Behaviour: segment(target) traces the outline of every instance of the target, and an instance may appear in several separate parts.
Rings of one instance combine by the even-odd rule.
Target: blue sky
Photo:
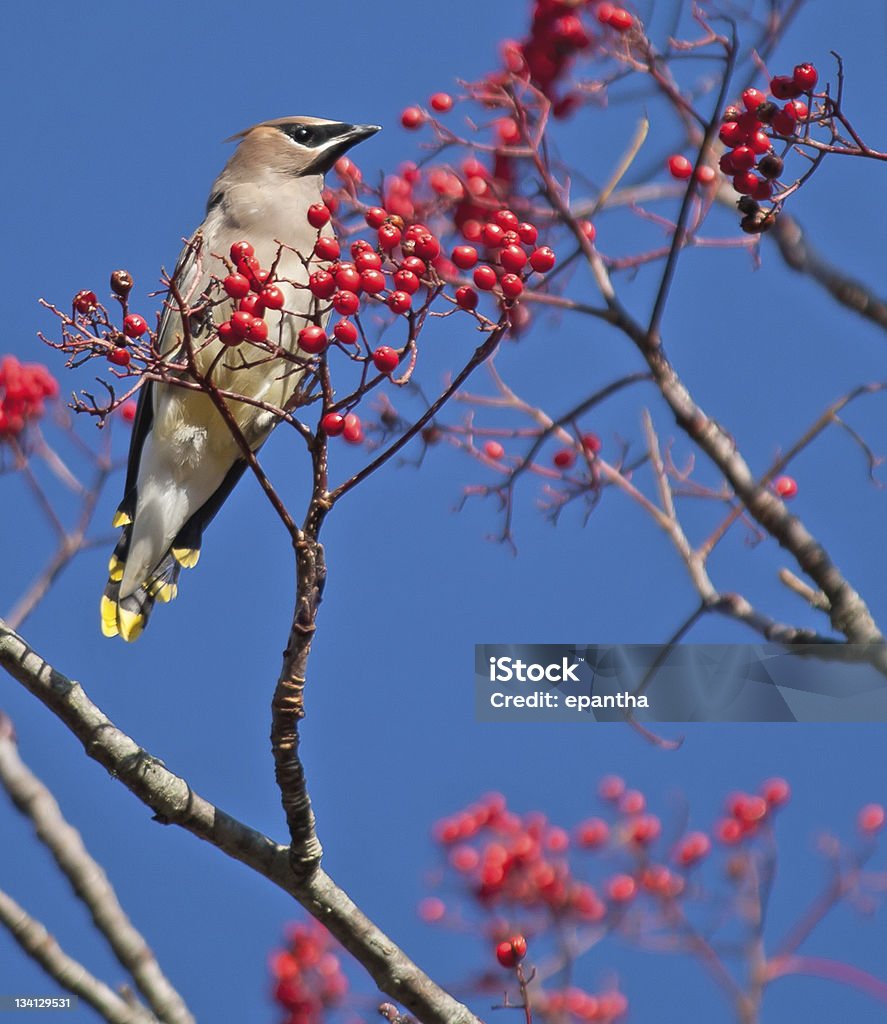
[[[463,486],[488,479],[484,469],[441,446],[420,469],[391,467],[357,490],[330,520],[325,537],[330,573],[313,660],[303,748],[329,871],[381,926],[444,983],[483,961],[484,946],[422,926],[414,914],[432,854],[431,822],[495,788],[519,811],[540,808],[566,827],[595,812],[595,780],[614,770],[642,789],[666,819],[682,795],[698,828],[711,823],[726,792],[783,773],[796,792],[779,825],[787,851],[773,908],[776,922],[788,922],[823,874],[814,850],[820,828],[848,836],[859,804],[885,798],[882,726],[697,726],[664,730],[687,739],[676,753],[652,749],[622,726],[480,725],[473,720],[473,644],[497,642],[654,642],[664,639],[694,607],[694,596],[668,543],[635,506],[610,494],[584,527],[577,507],[552,526],[535,507],[535,485],[524,482],[516,517],[517,557],[487,538],[499,528],[495,508],[475,501],[454,513]],[[234,3],[101,5],[18,5],[5,14],[10,45],[2,72],[8,103],[4,226],[7,292],[2,350],[62,367],[33,337],[53,325],[35,303],[40,295],[63,303],[81,287],[103,290],[110,269],[128,267],[143,301],[200,217],[206,191],[230,151],[220,140],[254,122],[290,113],[310,113],[386,126],[358,155],[366,175],[416,154],[397,120],[402,107],[491,68],[499,39],[522,32],[525,5],[514,0],[417,4],[264,5],[257,15]],[[253,481],[244,480],[212,527],[199,569],[184,578],[177,604],[160,610],[134,648],[101,639],[96,614],[108,556],[104,547],[81,557],[26,626],[25,636],[66,674],[79,680],[116,723],[221,807],[280,839],[284,836],[268,746],[268,707],[289,620],[293,571],[286,537]],[[201,1020],[271,1020],[265,958],[296,909],[281,893],[184,833],[158,826],[27,693],[6,679],[0,686],[0,705],[15,719],[23,755],[48,784],[118,888],[122,901]],[[857,383],[884,377],[884,334],[842,312],[765,248],[763,270],[736,250],[690,252],[680,264],[664,326],[667,349],[702,403],[736,436],[758,471],[832,400]],[[845,435],[832,434],[792,467],[802,489],[794,506],[883,622],[887,619],[883,534],[887,494],[868,483],[863,456]],[[624,341],[597,324],[545,320],[500,359],[499,370],[554,414],[637,363]],[[887,226],[882,203],[884,165],[837,159],[825,163],[793,205],[831,260],[877,286]],[[849,105],[862,132],[884,149],[882,99],[887,91],[884,6],[864,0],[843,20],[810,3],[773,63],[783,69],[809,58],[826,69],[832,48],[847,61]],[[728,1020],[721,999],[695,969],[607,942],[582,962],[579,979],[593,989],[616,972],[632,1003],[632,1021]],[[0,803],[0,884],[46,923],[68,950],[112,982],[120,977],[22,821]],[[786,560],[771,542],[750,547],[738,532],[712,562],[717,584],[744,592],[779,619],[824,628],[774,577]],[[0,609],[7,609],[50,550],[50,533],[32,512],[20,480],[0,477]],[[882,1020],[883,1007],[825,981],[802,980],[775,985],[762,1019]],[[841,911],[810,947],[819,955],[838,955],[884,977],[885,921]],[[626,102],[563,141],[594,177],[602,178],[634,129],[638,108]],[[306,496],[303,461],[281,433],[265,449],[268,468],[295,506]],[[609,445],[640,438],[639,401],[625,396],[609,404],[593,426]],[[0,934],[0,993],[51,988]],[[883,399],[871,398],[847,416],[878,451],[887,450]],[[603,216],[598,245],[613,254],[631,251],[624,220]],[[743,642],[754,637],[715,619],[697,629],[695,640]],[[649,278],[619,282],[631,307],[645,309]],[[654,121],[649,160],[671,152],[673,138]],[[649,391],[644,398],[665,437],[673,429],[667,412]],[[99,533],[117,501],[118,480],[101,501]],[[340,451],[340,473],[359,465],[360,454]],[[125,452],[126,430],[119,430],[114,451]]]

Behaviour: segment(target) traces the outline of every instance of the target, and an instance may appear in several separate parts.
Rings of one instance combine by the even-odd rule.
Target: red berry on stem
[[[337,287],[341,290],[352,291],[356,293],[360,292],[362,286],[361,275],[353,264],[349,263],[341,263],[333,274]]]
[[[148,324],[144,318],[137,314],[129,314],[124,318],[123,325],[123,331],[126,336],[134,339],[140,337],[148,331]]]
[[[224,345],[229,346],[237,345],[242,341],[242,337],[235,331],[232,322],[229,320],[218,325],[217,331],[219,339]]]
[[[518,245],[506,245],[500,252],[500,263],[505,270],[514,273],[519,273],[527,263],[527,253]]]
[[[499,282],[504,296],[509,299],[517,299],[522,293],[524,289],[523,283],[520,277],[513,273],[507,273],[502,276]]]
[[[732,164],[735,173],[747,171],[754,167],[756,162],[756,155],[753,149],[746,145],[742,145],[732,150],[730,155]]]
[[[545,273],[551,270],[555,266],[556,260],[556,255],[552,249],[546,246],[544,246],[535,250],[530,256],[529,261],[532,269],[540,273]]]
[[[782,109],[775,115],[771,123],[771,126],[775,135],[789,137],[794,135],[796,130],[796,118]]]
[[[791,793],[790,785],[784,778],[778,777],[766,780],[761,786],[761,795],[770,807],[775,807],[783,805],[789,800]]]
[[[226,277],[222,283],[226,294],[235,299],[240,299],[245,297],[250,291],[250,283],[247,277],[239,273],[234,273]]]
[[[601,450],[602,446],[601,440],[597,434],[589,432],[582,435],[582,443],[585,450],[592,454],[596,454]]]
[[[246,241],[239,241],[232,244],[229,251],[231,261],[237,266],[241,261],[246,260],[255,256],[255,251],[252,245]]]
[[[338,241],[334,238],[330,236],[322,236],[317,239],[314,248],[314,253],[319,259],[327,261],[337,260],[340,256],[340,247]]]
[[[492,220],[505,231],[514,230],[518,227],[519,223],[518,217],[511,210],[503,209],[496,212],[493,216]]]
[[[484,454],[489,458],[497,461],[503,458],[504,454],[505,454],[503,446],[497,441],[486,441],[483,447]]]
[[[380,207],[370,207],[365,214],[365,219],[368,226],[374,229],[379,229],[386,220],[388,216],[387,211]]]
[[[573,450],[569,448],[563,448],[554,453],[553,460],[554,465],[560,468],[564,469],[572,467],[575,462],[575,454]]]
[[[394,274],[393,282],[396,290],[404,291],[412,295],[420,288],[421,283],[416,274],[409,270],[405,269],[401,269]]]
[[[264,316],[265,308],[258,294],[252,293],[241,300],[237,308],[248,313],[255,317],[259,317]]]
[[[238,310],[232,316],[230,321],[234,334],[241,339],[247,338],[252,322],[255,318],[253,314],[242,310]]]
[[[478,262],[478,254],[475,247],[468,245],[461,245],[455,247],[452,252],[452,262],[461,269],[470,269]]]
[[[73,306],[76,311],[83,315],[87,315],[96,309],[98,302],[96,294],[88,290],[81,290],[75,296],[73,300]]]
[[[356,269],[362,272],[366,270],[380,270],[382,265],[382,260],[378,253],[370,249],[361,251],[354,255]]]
[[[432,261],[440,255],[441,249],[440,244],[434,235],[427,231],[418,234],[414,242],[414,253],[420,258],[427,261]]]
[[[818,73],[815,67],[812,63],[807,62],[795,66],[792,77],[794,83],[801,91],[806,92],[812,91],[815,87],[818,81]]]
[[[528,245],[535,245],[538,238],[538,230],[533,224],[526,222],[520,222],[516,229],[521,242]]]
[[[683,866],[688,866],[695,863],[708,854],[711,848],[710,838],[703,832],[691,832],[679,842],[674,855],[676,861]]]
[[[667,164],[669,172],[673,178],[680,180],[687,179],[693,174],[693,165],[688,158],[680,154],[676,154],[669,157]]]
[[[637,885],[634,878],[629,875],[623,874],[619,874],[609,879],[606,887],[608,896],[611,901],[617,903],[623,903],[628,902],[633,899],[637,892]]]
[[[328,342],[327,338],[322,328],[316,325],[310,325],[303,328],[299,331],[298,340],[299,348],[312,355],[321,353],[326,349]]]
[[[424,119],[424,115],[420,108],[412,106],[404,109],[401,114],[401,123],[404,128],[409,130],[413,130],[419,127],[422,123]]]
[[[431,108],[439,112],[447,112],[453,108],[453,98],[447,93],[443,92],[439,92],[432,95],[429,101]]]
[[[128,423],[132,423],[134,421],[137,411],[137,403],[131,400],[124,403],[120,408],[120,414],[123,420]]]
[[[744,171],[735,175],[732,182],[734,190],[742,195],[751,195],[755,190],[760,180],[752,171]]]
[[[345,427],[345,417],[339,413],[331,412],[323,416],[321,422],[321,428],[326,435],[332,437],[341,435]]]
[[[495,287],[497,279],[496,274],[492,267],[484,264],[475,268],[473,276],[474,281],[477,287],[483,290],[490,290]]]
[[[247,336],[250,341],[257,342],[263,342],[267,340],[268,336],[268,324],[260,317],[254,317],[251,323]]]
[[[798,492],[798,484],[792,477],[784,475],[776,478],[773,482],[773,488],[778,495],[785,500],[789,500],[795,497]]]
[[[392,348],[388,346],[381,346],[372,353],[372,360],[375,366],[381,373],[390,374],[397,368],[399,361],[398,353]]]
[[[309,276],[309,288],[313,295],[321,299],[327,299],[331,297],[336,290],[336,283],[332,274],[327,271],[317,271]]]
[[[885,810],[883,806],[879,804],[872,803],[864,806],[860,811],[857,820],[860,831],[867,834],[873,834],[879,831],[883,828],[885,820]]]
[[[473,310],[477,307],[480,298],[475,290],[467,286],[462,286],[456,290],[455,296],[457,303],[462,309]]]
[[[122,347],[116,347],[111,349],[107,356],[109,362],[119,366],[127,366],[130,362],[131,356],[128,350]]]
[[[402,235],[401,230],[395,225],[391,223],[384,223],[378,230],[378,241],[381,248],[386,251],[391,251],[400,243]]]
[[[358,295],[353,292],[341,290],[335,293],[332,298],[332,304],[334,309],[340,314],[344,316],[349,316],[357,312],[360,306],[360,300]]]
[[[615,30],[621,33],[627,32],[632,28],[633,22],[633,18],[629,11],[617,6],[613,11],[607,23]]]
[[[406,313],[411,309],[412,303],[412,296],[403,290],[397,290],[390,293],[387,299],[387,304],[392,311],[398,314]]]
[[[755,88],[747,88],[742,95],[742,101],[747,111],[752,112],[756,111],[761,104],[766,101],[766,97],[763,92]]]
[[[345,318],[337,322],[333,330],[333,334],[336,340],[344,344],[355,344],[358,339],[358,330],[355,324]]]
[[[326,225],[331,219],[331,215],[330,211],[326,205],[322,203],[310,205],[307,214],[307,218],[310,225],[315,228],[319,229]]]
[[[746,142],[746,132],[739,122],[727,122],[721,125],[719,132],[719,139],[726,147],[733,148]]]
[[[796,97],[805,90],[796,84],[793,78],[788,76],[775,76],[770,83],[770,91],[774,98],[781,100],[788,100]]]
[[[420,278],[424,276],[427,272],[427,267],[425,262],[416,256],[411,255],[404,258],[401,264],[401,268],[410,271],[415,274]]]
[[[383,290],[386,286],[385,276],[380,270],[368,269],[361,272],[360,277],[360,283],[364,291],[370,294],[377,294]]]
[[[483,233],[483,240],[485,244],[491,247],[497,247],[501,245],[504,239],[505,230],[497,224],[493,223],[489,223],[484,226]]]
[[[351,444],[359,444],[363,441],[364,437],[362,425],[358,416],[354,413],[350,413],[345,416],[345,426],[343,432],[343,437],[345,441]]]
[[[516,935],[507,940],[499,943],[496,949],[496,957],[501,966],[508,968],[513,968],[525,957],[527,950],[527,944],[525,938],[521,935]]]
[[[267,309],[278,310],[283,308],[285,301],[285,297],[282,289],[275,285],[267,285],[260,294],[260,301]]]

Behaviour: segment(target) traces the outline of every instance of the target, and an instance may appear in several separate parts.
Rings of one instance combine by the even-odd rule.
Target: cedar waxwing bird
[[[202,534],[248,465],[237,442],[209,394],[153,380],[142,385],[133,427],[123,499],[113,522],[123,530],[109,564],[109,579],[100,605],[103,634],[133,641],[141,634],[156,599],[165,603],[175,597],[180,569],[194,567],[199,557]],[[276,283],[286,297],[280,312],[266,312],[270,338],[289,353],[298,353],[298,331],[311,321],[316,309],[301,255],[310,256],[318,235],[307,219],[307,208],[322,201],[324,175],[347,149],[378,131],[378,126],[348,124],[310,117],[287,117],[258,124],[233,138],[240,143],[210,190],[204,221],[182,253],[172,277],[179,295],[199,297],[208,290],[221,265],[209,254],[227,255],[234,242],[249,241],[262,268],[276,264]],[[225,296],[211,308],[211,316],[189,318],[192,357],[199,373],[209,375],[217,388],[283,409],[293,395],[303,371],[282,359],[244,357],[237,348],[225,348],[213,329],[231,317],[234,301]],[[227,406],[253,452],[259,449],[277,422],[272,413],[232,398]],[[168,299],[159,326],[157,345],[161,358],[174,361],[182,356],[185,332],[180,312]],[[188,378],[186,372],[176,369],[169,374]],[[332,233],[328,223],[321,233]]]

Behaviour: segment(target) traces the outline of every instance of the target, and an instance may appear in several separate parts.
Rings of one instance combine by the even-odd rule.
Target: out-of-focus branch
[[[119,962],[128,971],[158,1019],[166,1024],[193,1024],[194,1019],[181,997],[165,976],[144,938],[132,924],[119,902],[116,894],[103,869],[88,853],[78,831],[65,820],[53,795],[22,761],[17,746],[11,721],[0,711],[0,781],[18,810],[31,821],[38,837],[48,848],[76,894],[87,907],[97,928],[107,940]]]
[[[213,805],[115,726],[89,698],[79,684],[64,677],[0,619],[0,665],[48,707],[79,738],[87,753],[155,812],[155,820],[165,824],[175,824],[217,847],[293,896],[339,940],[369,972],[381,989],[427,1024],[480,1024],[475,1016],[422,972],[384,933],[371,922],[325,872],[319,869],[302,879],[292,869],[289,850]]]
[[[6,927],[23,951],[34,960],[61,986],[93,1007],[100,1016],[111,1024],[158,1024],[157,1018],[140,1006],[131,1004],[94,976],[80,963],[65,953],[54,938],[40,922],[29,914],[7,894],[0,889],[0,924]]]
[[[806,275],[819,284],[842,305],[887,331],[887,299],[879,297],[868,287],[822,257],[810,241],[807,234],[795,218],[783,212],[775,220],[769,235],[777,245],[784,261],[794,270]]]

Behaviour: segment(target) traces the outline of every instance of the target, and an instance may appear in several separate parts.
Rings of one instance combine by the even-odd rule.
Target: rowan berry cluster
[[[774,151],[774,141],[784,141],[789,145],[809,118],[809,106],[799,98],[806,94],[809,100],[818,81],[818,73],[811,63],[803,63],[796,66],[791,76],[783,75],[773,77],[769,84],[769,96],[757,88],[748,88],[742,94],[741,105],[730,105],[723,114],[718,138],[728,148],[719,161],[720,170],[731,178],[734,190],[742,196],[737,205],[743,216],[740,227],[748,233],[761,233],[772,225],[779,201],[786,191],[780,182],[784,167],[784,159]],[[760,205],[769,201],[772,207],[765,213]]]
[[[0,359],[0,443],[11,438],[17,438],[25,429],[27,425],[40,419],[44,413],[46,400],[57,397],[59,390],[57,382],[45,367],[39,364],[22,364],[15,356],[7,355]]]
[[[323,926],[312,920],[303,923],[295,924],[288,929],[288,946],[272,954],[270,966],[274,982],[273,997],[284,1013],[280,1024],[323,1024],[329,1011],[341,1004],[348,992],[348,982],[342,971],[338,946]]]

